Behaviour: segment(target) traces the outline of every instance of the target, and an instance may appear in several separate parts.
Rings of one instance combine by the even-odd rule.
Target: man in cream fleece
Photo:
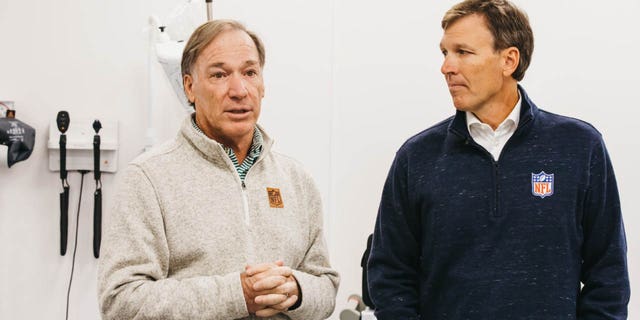
[[[196,112],[186,119],[175,139],[137,158],[128,166],[107,228],[99,270],[99,299],[104,319],[325,319],[332,313],[339,280],[337,272],[330,267],[327,250],[323,237],[320,194],[310,176],[296,161],[271,150],[273,140],[257,123],[264,91],[262,74],[265,58],[263,45],[257,36],[236,21],[216,20],[200,26],[190,38],[183,53],[182,68],[185,91]]]

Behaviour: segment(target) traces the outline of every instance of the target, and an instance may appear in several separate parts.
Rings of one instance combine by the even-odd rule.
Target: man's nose
[[[245,79],[240,75],[232,75],[229,80],[229,94],[232,98],[236,98],[241,99],[247,96],[248,92],[246,85]]]
[[[441,73],[444,75],[453,74],[457,73],[458,70],[457,63],[454,58],[449,55],[444,57],[444,60],[441,67]]]

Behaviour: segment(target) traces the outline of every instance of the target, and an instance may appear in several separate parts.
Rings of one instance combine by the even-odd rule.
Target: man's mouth
[[[247,113],[251,111],[251,109],[247,108],[242,108],[240,109],[233,109],[225,111],[234,114],[242,114]]]

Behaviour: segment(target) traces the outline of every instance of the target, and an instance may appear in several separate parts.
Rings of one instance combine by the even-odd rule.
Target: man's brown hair
[[[511,47],[516,47],[520,53],[520,57],[518,65],[512,76],[516,81],[521,81],[530,63],[534,46],[533,32],[530,26],[528,17],[526,13],[507,0],[466,0],[455,5],[445,13],[441,24],[444,31],[449,26],[460,18],[474,14],[478,14],[484,17],[488,28],[492,34],[494,39],[494,50],[502,50]]]
[[[246,29],[246,27],[240,22],[233,20],[220,20],[213,20],[203,24],[195,30],[187,42],[183,51],[181,65],[181,70],[183,78],[187,74],[191,74],[191,70],[199,55],[205,47],[219,35],[223,32],[229,30],[240,30],[245,32],[250,36],[254,43],[258,52],[260,66],[264,68],[265,58],[265,51],[263,43],[256,34]]]

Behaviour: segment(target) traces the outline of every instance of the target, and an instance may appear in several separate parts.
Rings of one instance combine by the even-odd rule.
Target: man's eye
[[[211,75],[212,78],[220,79],[225,77],[225,74],[222,72],[216,72],[212,74]]]
[[[469,54],[471,52],[464,50],[458,50],[458,54],[463,55]]]
[[[446,58],[447,52],[446,50],[442,50],[441,53],[442,51],[443,56],[445,56]]]
[[[247,70],[245,74],[250,77],[253,77],[258,75],[257,71],[255,70]]]

